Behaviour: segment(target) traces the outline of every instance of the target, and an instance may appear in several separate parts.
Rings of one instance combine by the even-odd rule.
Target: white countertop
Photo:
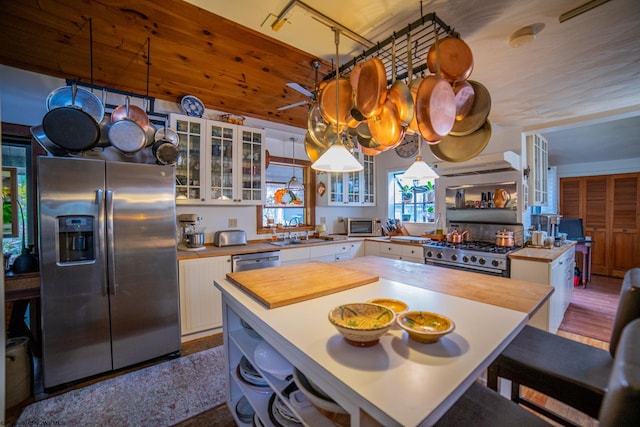
[[[412,426],[434,424],[524,326],[528,317],[525,313],[436,292],[384,279],[377,282],[345,291],[274,309],[268,309],[225,279],[214,284],[222,291],[224,300],[240,316],[247,319],[262,336],[294,365],[313,380],[347,410],[360,407],[384,425]],[[436,344],[421,344],[408,339],[406,333],[396,327],[380,339],[380,343],[368,348],[360,348],[349,345],[326,318],[331,307],[349,302],[364,301],[375,297],[390,297],[408,302],[410,309],[438,312],[449,317],[456,323],[456,330]]]

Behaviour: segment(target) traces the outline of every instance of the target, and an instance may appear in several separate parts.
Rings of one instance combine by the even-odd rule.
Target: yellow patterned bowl
[[[408,305],[404,302],[399,300],[388,298],[374,298],[376,299],[371,299],[366,302],[370,303],[377,304],[385,306],[393,310],[397,315],[408,310]]]
[[[355,346],[364,347],[375,345],[379,340],[391,327],[394,323],[395,319],[395,314],[393,310],[382,305],[369,303],[348,303],[332,308],[328,314],[328,319],[344,337],[348,343]]]
[[[422,311],[408,311],[397,316],[397,324],[408,333],[410,338],[421,343],[432,343],[437,342],[443,336],[452,332],[455,328],[455,323],[450,319],[442,315],[434,313]]]

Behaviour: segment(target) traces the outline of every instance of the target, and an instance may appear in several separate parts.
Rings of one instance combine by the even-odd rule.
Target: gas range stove
[[[493,224],[466,224],[454,224],[459,231],[467,230],[470,237],[478,236],[480,240],[473,240],[457,243],[443,241],[439,242],[435,241],[423,245],[426,264],[434,265],[506,277],[510,277],[510,261],[508,254],[522,248],[522,235],[521,226]],[[505,229],[514,231],[516,244],[512,247],[499,246],[495,244],[495,233]]]

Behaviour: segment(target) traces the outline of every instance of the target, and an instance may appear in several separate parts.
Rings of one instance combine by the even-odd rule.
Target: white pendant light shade
[[[404,179],[413,180],[436,179],[440,177],[423,161],[421,156],[417,156],[414,162],[404,173],[401,178]]]
[[[315,170],[329,172],[354,172],[363,170],[363,165],[350,153],[342,143],[337,143],[333,145],[310,166]]]

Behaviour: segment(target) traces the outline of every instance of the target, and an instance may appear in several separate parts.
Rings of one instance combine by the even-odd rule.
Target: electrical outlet
[[[228,227],[237,227],[237,218],[229,218],[228,221]]]
[[[326,217],[320,217],[320,223],[322,224],[326,224]]]

